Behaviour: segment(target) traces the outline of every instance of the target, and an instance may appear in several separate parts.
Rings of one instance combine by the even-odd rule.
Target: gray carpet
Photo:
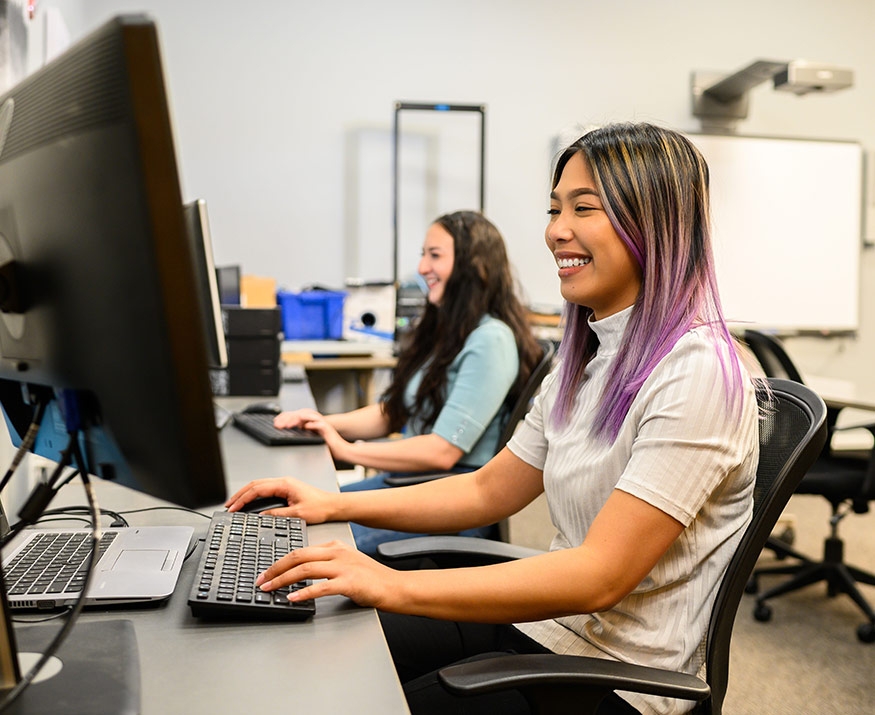
[[[772,600],[773,616],[768,623],[757,622],[753,617],[754,596],[744,596],[738,613],[732,641],[730,684],[724,709],[725,715],[875,714],[875,644],[863,644],[856,638],[856,627],[865,621],[856,605],[846,596],[827,598],[825,584],[817,584]],[[786,512],[795,518],[795,548],[812,557],[819,557],[828,531],[829,506],[825,500],[811,496],[793,496]],[[862,515],[851,514],[842,521],[838,533],[845,541],[845,562],[875,573],[875,511]],[[875,586],[861,586],[864,596],[875,606]],[[781,576],[762,580],[761,587],[777,583]],[[765,551],[761,564],[771,560]]]

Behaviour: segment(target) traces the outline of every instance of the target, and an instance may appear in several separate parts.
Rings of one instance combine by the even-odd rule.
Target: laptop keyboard
[[[296,428],[290,429],[279,429],[273,425],[274,415],[261,413],[238,413],[233,416],[233,425],[268,446],[281,446],[322,444],[324,441],[318,433],[311,431]]]
[[[257,620],[266,619],[303,620],[315,614],[315,604],[313,600],[291,604],[286,597],[291,591],[305,587],[309,582],[300,582],[273,592],[264,592],[255,586],[256,576],[290,551],[307,545],[306,523],[298,518],[273,516],[264,514],[215,512],[211,518],[188,603],[194,616]]]
[[[92,547],[92,536],[90,531],[75,531],[42,534],[30,542],[5,568],[4,578],[9,596],[49,594],[79,594],[83,589]],[[98,543],[99,559],[117,536],[117,532],[105,532]]]

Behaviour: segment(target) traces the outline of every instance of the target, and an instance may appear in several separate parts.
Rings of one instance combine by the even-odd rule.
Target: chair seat
[[[842,458],[830,457],[828,462],[818,459],[803,479],[796,493],[822,496],[835,505],[847,500],[856,498],[860,495],[866,476],[865,470],[861,470],[860,460],[853,458]]]

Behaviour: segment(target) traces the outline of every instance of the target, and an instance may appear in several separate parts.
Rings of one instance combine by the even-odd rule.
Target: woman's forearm
[[[601,580],[597,570],[578,547],[486,567],[450,569],[434,569],[405,572],[396,594],[379,607],[386,610],[448,620],[491,623],[510,623],[540,620],[574,614],[595,612],[610,606],[599,586]]]
[[[361,442],[352,442],[332,451],[335,457],[351,463],[386,472],[404,472],[447,471],[453,468],[464,454],[462,450],[452,445],[441,437],[433,434],[383,441]]]
[[[341,493],[337,495],[335,519],[356,522],[366,526],[412,532],[449,533],[497,522],[524,507],[544,491],[541,472],[523,462],[506,449],[485,466],[473,472],[454,475],[413,486]],[[514,489],[506,489],[508,479],[514,483]]]
[[[608,499],[580,546],[494,566],[449,571],[427,570],[412,572],[400,580],[396,595],[390,594],[385,608],[435,618],[483,622],[508,623],[543,619],[578,613],[590,613],[612,608],[642,581],[683,531],[683,525],[657,508],[629,494],[616,489]]]
[[[389,429],[388,422],[380,404],[374,404],[348,412],[326,415],[324,420],[333,427],[346,441],[376,439],[387,436]]]

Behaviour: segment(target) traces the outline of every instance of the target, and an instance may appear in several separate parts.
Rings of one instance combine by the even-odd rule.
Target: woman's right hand
[[[339,495],[322,490],[290,477],[253,480],[234,493],[225,503],[229,512],[236,512],[255,499],[262,497],[281,497],[287,501],[288,507],[270,509],[268,513],[273,515],[297,517],[314,524],[333,520]]]
[[[274,426],[280,429],[285,429],[302,428],[308,422],[317,420],[320,421],[324,420],[323,415],[314,409],[306,408],[292,411],[284,411],[275,416],[274,421]]]

